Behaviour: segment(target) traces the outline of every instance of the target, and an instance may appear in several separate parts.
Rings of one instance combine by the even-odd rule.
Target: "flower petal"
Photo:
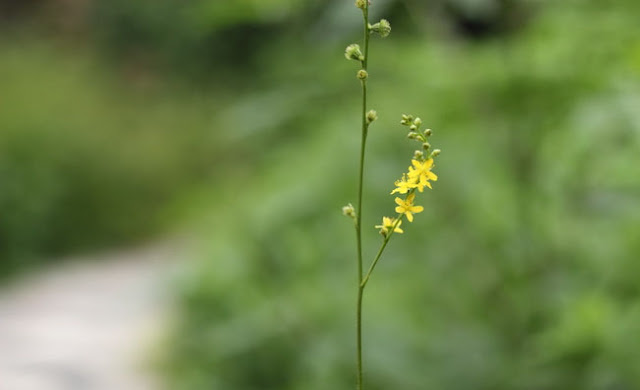
[[[411,212],[407,211],[408,212],[405,212],[406,217],[409,222],[413,222],[413,216]]]

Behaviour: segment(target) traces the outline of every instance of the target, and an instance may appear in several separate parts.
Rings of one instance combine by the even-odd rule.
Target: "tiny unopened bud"
[[[430,129],[426,129],[424,133],[426,137],[427,136],[428,137],[432,135],[432,130]]]
[[[399,122],[403,124],[403,125],[408,126],[412,124],[413,122],[413,115],[402,115],[402,121]]]
[[[390,23],[385,19],[383,19],[379,22],[369,26],[369,30],[373,32],[378,33],[381,37],[385,38],[386,37],[390,34],[391,30],[391,28]]]
[[[441,152],[441,150],[439,149],[435,149],[431,154],[432,157],[434,157],[438,156]]]
[[[417,130],[417,126],[412,124],[410,127],[410,131],[415,131]]]
[[[350,44],[345,50],[345,57],[349,60],[354,60],[363,61],[364,57],[362,53],[358,44]]]
[[[357,72],[357,78],[361,80],[366,80],[368,77],[368,72],[365,70],[362,69]]]
[[[369,124],[378,119],[377,113],[375,110],[371,110],[367,112],[366,116],[367,124]]]
[[[409,132],[407,136],[410,139],[417,139],[415,138],[419,135],[417,133],[413,132]]]
[[[431,147],[430,143],[426,142],[425,141],[422,146],[425,151],[428,151]]]
[[[413,124],[418,127],[421,126],[422,122],[421,118],[417,117],[414,121]]]
[[[414,159],[418,159],[419,160],[423,158],[424,157],[424,153],[420,150],[415,150],[414,155]]]
[[[355,6],[360,9],[364,10],[366,6],[366,1],[368,0],[356,0],[355,2]]]
[[[354,207],[349,203],[349,204],[343,207],[342,210],[343,215],[347,216],[351,218],[355,218],[356,216]]]

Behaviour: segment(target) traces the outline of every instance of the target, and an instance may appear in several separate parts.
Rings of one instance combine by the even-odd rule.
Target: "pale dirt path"
[[[160,386],[145,365],[154,344],[163,330],[169,315],[170,283],[185,253],[184,245],[170,244],[95,256],[90,259],[78,259],[24,278],[8,286],[0,288],[0,390],[158,390]]]

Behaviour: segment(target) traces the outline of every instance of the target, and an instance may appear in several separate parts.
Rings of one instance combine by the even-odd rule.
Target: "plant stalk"
[[[356,338],[357,360],[357,390],[363,390],[362,340],[362,303],[363,289],[362,285],[363,277],[362,240],[361,235],[363,202],[362,201],[365,153],[365,149],[368,130],[367,116],[367,79],[362,80],[362,125],[358,193],[357,220],[356,224],[357,246],[358,288],[357,297],[356,320]],[[367,70],[369,50],[369,39],[370,35],[368,25],[368,1],[363,10],[364,36],[364,59],[362,62],[362,70]]]

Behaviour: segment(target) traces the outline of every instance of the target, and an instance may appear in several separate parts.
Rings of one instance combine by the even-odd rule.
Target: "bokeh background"
[[[171,262],[181,270],[164,288],[172,309],[161,325],[163,336],[147,354],[161,388],[193,390],[268,389],[278,390],[351,389],[354,382],[355,245],[352,224],[341,215],[341,206],[356,199],[360,92],[355,63],[344,60],[343,47],[361,39],[361,16],[351,0],[136,0],[1,0],[0,5],[0,282],[10,286],[31,275],[65,267],[67,256],[128,247],[187,235],[195,249]],[[434,170],[441,178],[421,200],[426,210],[391,243],[367,289],[365,300],[365,375],[368,389],[590,389],[640,390],[640,1],[568,0],[373,0],[371,19],[388,18],[394,30],[389,38],[371,41],[369,101],[381,117],[370,130],[366,177],[365,256],[371,259],[380,239],[372,225],[393,211],[392,184],[407,167],[413,148],[399,122],[401,113],[418,114],[433,131],[432,144],[443,151]]]

